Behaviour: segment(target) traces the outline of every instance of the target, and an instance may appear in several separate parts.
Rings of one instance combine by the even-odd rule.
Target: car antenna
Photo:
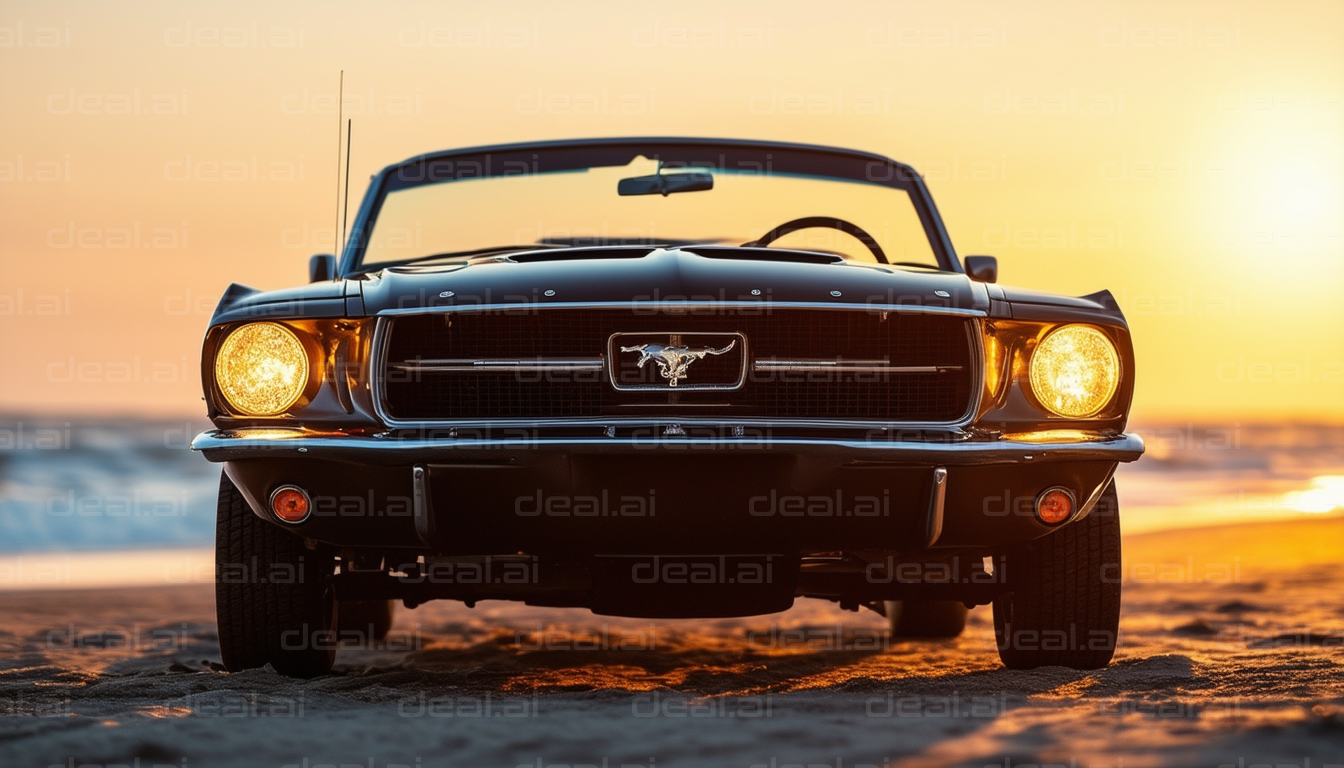
[[[336,206],[333,230],[333,248],[336,252],[337,259],[341,250],[337,235],[340,231],[341,197],[341,157],[343,105],[343,71],[341,69],[338,90],[338,135],[336,177]]]
[[[343,251],[348,223],[349,180],[350,176],[350,157],[352,138],[352,120],[348,119],[346,129],[346,148],[345,169],[344,192],[344,208],[342,216],[342,230],[341,228]]]

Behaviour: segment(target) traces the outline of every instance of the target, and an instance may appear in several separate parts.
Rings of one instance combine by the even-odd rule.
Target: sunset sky
[[[0,412],[200,416],[199,343],[213,307],[230,281],[268,289],[303,283],[309,254],[330,250],[336,190],[338,72],[345,69],[345,113],[353,119],[352,208],[371,172],[427,150],[537,139],[640,135],[758,138],[845,146],[891,155],[924,173],[960,254],[996,254],[1003,283],[1077,295],[1108,287],[1129,316],[1139,360],[1134,420],[1344,420],[1344,5],[1336,2],[1217,3],[874,3],[869,5],[678,3],[655,9],[641,5],[386,3],[378,6],[166,3],[112,9],[99,3],[10,1],[0,9],[0,259]]]

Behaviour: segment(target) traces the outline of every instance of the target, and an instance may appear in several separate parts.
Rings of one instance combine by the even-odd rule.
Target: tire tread
[[[1121,591],[1119,583],[1105,580],[1105,566],[1120,563],[1121,548],[1117,497],[1113,480],[1087,517],[1028,543],[1008,556],[1008,578],[1016,583],[1013,593],[997,599],[994,604],[996,636],[1001,659],[1007,668],[1022,669],[1053,665],[1084,669],[1104,668],[1113,658],[1117,638]],[[1022,648],[1005,636],[1017,637],[1022,632],[1064,632],[1070,640],[1067,649]],[[1095,632],[1109,633],[1111,643],[1097,645],[1084,640]]]
[[[335,652],[312,648],[288,649],[282,647],[283,634],[296,628],[311,633],[330,623],[322,615],[323,601],[331,599],[326,592],[334,561],[330,553],[306,549],[303,539],[257,517],[227,475],[221,475],[216,524],[216,607],[221,655],[225,667],[231,672],[271,665],[284,675],[310,677],[330,671]],[[294,567],[298,580],[271,582],[272,565]],[[239,577],[220,570],[240,564],[244,573]]]

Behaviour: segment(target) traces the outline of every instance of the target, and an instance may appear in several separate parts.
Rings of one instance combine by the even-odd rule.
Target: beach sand
[[[298,682],[262,669],[231,675],[220,670],[210,584],[0,592],[0,767],[61,766],[325,766],[642,766],[1000,766],[1344,766],[1344,517],[1140,534],[1126,537],[1121,648],[1109,669],[1085,672],[1053,667],[1026,672],[1003,670],[995,654],[989,608],[975,609],[966,635],[954,642],[891,642],[885,636],[885,620],[871,612],[851,613],[819,601],[801,599],[790,612],[748,619],[659,621],[597,617],[584,610],[531,608],[507,603],[432,603],[413,611],[401,610],[384,648],[342,649],[334,675]]]

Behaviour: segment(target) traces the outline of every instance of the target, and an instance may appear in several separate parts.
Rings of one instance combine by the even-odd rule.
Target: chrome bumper
[[[1042,443],[1040,439],[935,441],[819,438],[567,437],[479,439],[361,436],[270,428],[210,431],[197,437],[192,446],[212,461],[227,462],[228,474],[263,519],[268,517],[265,498],[279,484],[296,484],[329,503],[292,531],[334,545],[426,547],[444,553],[473,554],[505,552],[621,554],[837,551],[867,548],[992,547],[1028,540],[1050,531],[1025,506],[1045,488],[1059,485],[1074,491],[1085,515],[1111,478],[1117,463],[1136,460],[1143,451],[1142,438],[1132,435]],[[579,516],[520,513],[520,499],[622,498],[643,493],[657,500],[657,516]],[[815,502],[834,513],[800,515],[796,506]],[[858,498],[882,504],[880,516],[858,510]],[[344,500],[358,502],[365,514],[345,514]],[[709,487],[686,478],[716,478]]]
[[[726,437],[710,439],[672,436],[653,438],[614,438],[536,437],[488,439],[404,438],[317,433],[294,428],[253,428],[230,430],[212,430],[199,434],[190,446],[213,462],[268,458],[313,458],[383,466],[404,465],[494,451],[516,452],[576,450],[591,454],[608,452],[665,451],[684,452],[710,450],[727,452],[780,451],[799,453],[843,453],[860,463],[934,463],[953,466],[1008,464],[1030,464],[1059,461],[1094,461],[1133,462],[1145,452],[1142,438],[1136,434],[1068,440],[928,440]]]

